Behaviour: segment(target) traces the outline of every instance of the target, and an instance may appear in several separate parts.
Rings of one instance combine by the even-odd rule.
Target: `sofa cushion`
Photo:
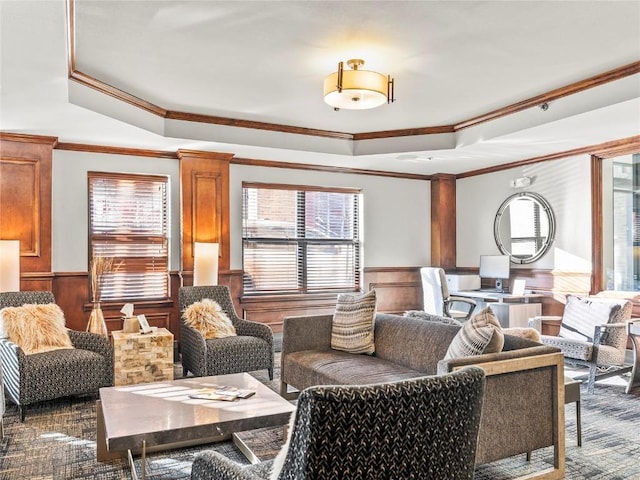
[[[504,338],[500,324],[490,307],[487,307],[467,321],[463,325],[452,341],[445,355],[444,359],[458,358],[479,355],[485,353],[496,353],[502,350],[504,343]]]
[[[61,349],[69,349],[74,348],[69,336],[65,327],[65,317],[59,306],[55,304],[27,304],[20,307],[5,307],[0,312],[0,329],[5,337],[19,346],[27,355]]]
[[[315,385],[342,384],[365,384],[391,382],[396,380],[414,378],[425,375],[424,373],[374,356],[364,355],[355,355],[335,350],[318,351],[314,350],[291,352],[285,357],[283,369],[287,371],[287,382],[301,389]]]
[[[192,303],[184,311],[182,316],[186,324],[197,330],[207,339],[223,338],[231,336],[236,336],[236,331],[231,321],[222,309],[218,303],[210,299],[206,298],[201,301]]]
[[[593,337],[596,325],[606,324],[611,322],[615,319],[621,308],[621,304],[617,302],[604,302],[598,298],[598,300],[580,297],[568,294],[560,328],[559,336],[566,339],[570,339],[580,341],[593,342]]]
[[[349,353],[362,354],[370,354],[375,351],[374,336],[374,323],[376,307],[376,296],[375,289],[363,294],[339,294],[333,319],[331,335],[331,348]]]

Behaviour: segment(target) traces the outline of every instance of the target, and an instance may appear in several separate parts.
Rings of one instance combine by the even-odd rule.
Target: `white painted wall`
[[[178,160],[55,150],[53,154],[52,219],[52,268],[54,272],[86,272],[88,268],[88,188],[87,171],[93,171],[165,175],[170,176],[170,249],[170,268],[178,271],[180,264],[179,207],[179,165]]]
[[[509,179],[525,175],[533,177],[534,181],[526,190],[539,193],[550,203],[556,217],[556,237],[551,252],[533,264],[517,268],[535,268],[574,272],[590,272],[591,266],[590,167],[588,155],[538,164],[457,180],[457,267],[477,267],[480,254],[499,254],[493,235],[493,220],[501,203],[516,191],[509,186]],[[307,185],[350,187],[363,189],[363,267],[412,267],[430,264],[430,183],[426,181],[326,172],[314,172],[291,169],[230,165],[230,197],[231,269],[242,269],[241,234],[242,181]],[[88,240],[87,171],[93,171],[164,174],[171,176],[171,270],[180,270],[179,193],[179,164],[177,160],[54,150],[53,160],[52,253],[52,269],[57,272],[88,271]]]
[[[591,272],[591,223],[590,160],[588,156],[580,156],[525,166],[488,174],[457,180],[457,267],[478,267],[480,254],[499,254],[493,235],[493,224],[496,212],[506,198],[519,191],[531,191],[542,195],[550,204],[556,218],[556,236],[550,252],[535,263],[522,266],[512,264],[512,268],[548,269],[571,272]],[[532,185],[524,189],[514,189],[509,186],[509,180],[523,176],[533,177]]]
[[[231,269],[242,269],[241,231],[242,181],[359,188],[363,190],[363,267],[428,266],[430,258],[430,182],[424,181],[339,173],[306,171],[291,169],[230,165],[230,197]],[[177,160],[54,150],[53,161],[52,224],[52,269],[57,272],[83,272],[88,270],[88,208],[87,171],[119,172],[170,175],[171,241],[170,265],[172,270],[180,270],[180,243],[179,220],[180,209],[179,164]]]
[[[230,192],[231,269],[238,269],[242,267],[241,235],[242,205],[242,181],[254,182],[361,188],[363,192],[363,267],[395,267],[428,265],[430,261],[430,182],[421,180],[413,180],[363,175],[322,172],[314,172],[290,169],[231,165],[230,174]]]

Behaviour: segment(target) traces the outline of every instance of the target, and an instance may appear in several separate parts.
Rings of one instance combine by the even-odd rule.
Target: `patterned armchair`
[[[447,479],[452,480],[472,479],[485,385],[485,375],[483,369],[473,366],[439,376],[423,377],[391,383],[355,386],[324,386],[310,387],[302,391],[298,399],[294,423],[289,435],[289,444],[275,460],[251,466],[242,466],[213,451],[202,452],[195,458],[191,474],[191,480],[251,480],[268,478],[274,465],[282,464],[278,479],[295,480],[359,479],[376,480],[412,479],[431,480]]]
[[[6,338],[0,338],[0,360],[2,364],[5,387],[8,398],[19,407],[20,421],[24,420],[26,407],[37,402],[73,395],[96,393],[100,387],[113,385],[113,353],[109,340],[101,335],[81,331],[67,330],[74,349],[64,349],[26,355],[20,347]],[[0,292],[0,308],[21,306],[25,304],[39,304],[56,303],[53,293],[45,291]]]
[[[543,344],[559,348],[563,353],[566,363],[590,367],[587,378],[587,393],[594,393],[595,381],[630,371],[631,367],[624,364],[627,339],[626,324],[631,318],[633,304],[628,300],[599,297],[580,297],[569,294],[562,317],[542,316],[531,318],[528,325],[542,332],[542,321],[560,321],[560,331],[558,336],[540,335]]]
[[[220,286],[193,286],[181,287],[179,291],[179,305],[181,314],[190,305],[206,298],[217,302],[233,324],[236,330],[237,336],[212,339],[205,339],[198,330],[191,327],[181,318],[180,325],[180,336],[183,372],[185,377],[190,370],[195,376],[204,376],[219,375],[268,369],[269,379],[273,379],[274,358],[273,339],[273,334],[269,326],[264,324],[240,319],[236,314],[228,286]]]

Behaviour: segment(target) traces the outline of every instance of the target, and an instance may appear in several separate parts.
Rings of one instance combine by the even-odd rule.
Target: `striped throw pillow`
[[[466,321],[453,339],[445,355],[444,359],[460,358],[478,355],[487,353],[496,353],[502,351],[504,344],[504,336],[499,322],[490,307],[487,307],[467,321]]]
[[[339,294],[333,318],[331,340],[331,349],[357,354],[371,354],[375,352],[374,335],[374,321],[376,309],[376,296],[375,289],[363,294]]]

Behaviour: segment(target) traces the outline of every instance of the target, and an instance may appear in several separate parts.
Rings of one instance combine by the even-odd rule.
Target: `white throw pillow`
[[[363,294],[339,294],[332,323],[331,342],[331,349],[357,354],[371,354],[375,352],[374,335],[374,324],[376,309],[376,296],[375,289]]]

